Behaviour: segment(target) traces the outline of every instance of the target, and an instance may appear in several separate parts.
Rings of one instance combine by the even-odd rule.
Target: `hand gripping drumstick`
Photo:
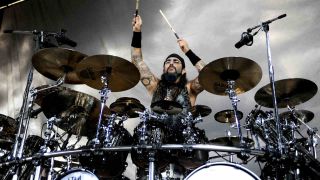
[[[139,1],[141,0],[136,0],[136,6],[135,17],[137,17],[139,8]]]
[[[171,25],[168,20],[165,16],[161,10],[162,9],[159,10],[161,14],[169,26],[172,31],[173,31],[175,36],[176,36],[177,39],[181,39],[179,37]]]

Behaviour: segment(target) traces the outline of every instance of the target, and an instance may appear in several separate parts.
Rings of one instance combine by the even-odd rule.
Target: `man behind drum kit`
[[[195,102],[198,94],[204,90],[199,83],[198,77],[192,80],[188,81],[186,77],[186,72],[184,59],[177,54],[172,54],[167,57],[164,62],[163,67],[163,73],[160,79],[152,73],[147,65],[143,60],[142,55],[141,41],[142,37],[141,34],[142,20],[140,16],[135,16],[132,21],[133,29],[133,36],[131,45],[132,47],[131,53],[132,57],[132,63],[139,69],[140,75],[140,79],[142,83],[146,88],[148,92],[152,95],[152,100],[151,104],[164,100],[167,102],[175,102],[180,104],[182,108],[182,112],[178,114],[171,115],[166,119],[161,122],[171,129],[176,133],[182,133],[182,129],[181,131],[182,124],[181,120],[186,117],[191,110],[191,106],[195,106]],[[187,43],[184,39],[178,39],[178,43],[181,50],[189,59],[199,72],[205,66],[205,62],[192,52]]]

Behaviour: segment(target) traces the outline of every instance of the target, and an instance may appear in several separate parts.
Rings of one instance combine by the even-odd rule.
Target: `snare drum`
[[[74,170],[70,170],[65,173],[64,173],[57,178],[56,180],[74,180],[72,179],[76,180],[85,179],[95,180],[99,180],[99,178],[91,172],[87,170],[81,169],[72,169]]]
[[[225,180],[235,180],[233,179],[242,180],[260,180],[260,178],[248,169],[241,166],[240,165],[226,162],[219,162],[215,163],[209,163],[202,166],[198,168],[193,171],[187,176],[185,180],[200,180],[198,179],[205,180],[209,180],[213,179],[220,180],[218,179]]]

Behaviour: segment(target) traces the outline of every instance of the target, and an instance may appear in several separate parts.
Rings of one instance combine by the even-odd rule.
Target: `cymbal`
[[[155,102],[151,104],[151,108],[154,112],[162,114],[163,113],[167,113],[168,115],[172,115],[177,114],[181,112],[182,112],[182,107],[178,102],[165,100],[162,100]]]
[[[216,145],[229,146],[236,147],[240,147],[240,141],[239,137],[233,136],[229,137],[221,137],[210,140],[209,143]],[[243,138],[244,141],[248,147],[253,147],[254,143],[255,142],[251,139],[244,137]]]
[[[16,121],[12,118],[11,117],[0,114],[0,149],[5,149],[9,150],[11,149],[14,142],[16,130],[17,130],[17,126]]]
[[[53,80],[57,80],[62,77],[65,73],[66,74],[65,81],[65,83],[74,84],[82,84],[82,82],[78,76],[76,72],[76,66],[80,61],[86,57],[88,56],[86,55],[81,53],[70,49],[60,48],[47,48],[45,49],[40,50],[35,54],[33,55],[32,59],[32,63],[35,69],[40,73],[46,77]]]
[[[235,116],[233,110],[224,110],[222,111],[221,111],[217,113],[216,113],[214,117],[216,121],[223,123],[232,123],[236,122]],[[238,110],[237,112],[237,116],[238,120],[241,120],[243,118],[243,114],[242,112]]]
[[[199,116],[199,115],[203,117],[207,116],[212,112],[211,108],[205,105],[196,105],[191,108],[191,112],[194,117]]]
[[[288,104],[290,106],[295,106],[297,105],[305,102],[312,98],[317,92],[318,89],[316,84],[313,82],[309,80],[300,78],[293,78],[291,79],[287,79],[279,80],[275,82],[275,87],[277,103],[278,108],[286,108]],[[272,85],[268,84],[258,90],[255,95],[255,100],[259,105],[270,108],[273,108],[273,103],[271,86]]]
[[[125,115],[129,117],[130,118],[134,118],[139,117],[139,114],[134,111],[138,111],[141,112],[145,110],[145,107],[141,104],[139,100],[138,100],[134,98],[124,97],[118,99],[113,103],[110,106],[110,108],[111,112],[115,112],[116,113],[119,115]]]
[[[290,111],[288,111],[284,112],[279,115],[280,119],[285,120],[285,119],[291,121],[289,120],[293,120],[296,123],[300,124],[302,123],[298,120],[295,119],[298,118],[305,123],[307,123],[311,121],[314,117],[314,113],[310,111],[306,110],[296,110],[295,109],[294,114]]]
[[[250,90],[258,84],[261,79],[262,75],[262,71],[259,65],[255,62],[249,59],[242,57],[227,57],[221,58],[213,61],[205,66],[200,72],[199,77],[199,81],[203,88],[209,92],[218,95],[229,95],[225,92],[228,87],[227,80],[235,80],[235,87],[234,89],[237,94],[240,94]]]
[[[39,105],[43,111],[44,115],[48,118],[55,116],[61,120],[55,124],[60,128],[72,134],[87,136],[89,128],[96,128],[94,126],[98,119],[100,110],[100,101],[94,97],[84,93],[69,89],[65,87],[60,86],[44,91],[40,91],[35,101]],[[104,115],[110,114],[109,108],[105,107],[104,110]]]
[[[90,56],[86,58],[77,65],[78,74],[81,80],[87,85],[93,88],[100,90],[102,89],[103,85],[101,78],[102,75],[107,75],[108,87],[111,91],[116,92],[127,90],[135,86],[139,82],[140,76],[139,70],[130,62],[122,58],[110,55],[93,55],[95,56]]]

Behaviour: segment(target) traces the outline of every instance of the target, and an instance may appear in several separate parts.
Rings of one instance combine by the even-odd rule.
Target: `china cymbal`
[[[182,107],[178,102],[165,100],[162,100],[155,102],[151,104],[151,108],[154,112],[162,114],[163,113],[167,113],[168,115],[172,115],[177,114],[181,112],[182,112]]]
[[[209,143],[216,145],[229,146],[236,147],[240,147],[240,141],[239,137],[233,136],[231,137],[221,137],[210,140]],[[244,137],[243,138],[243,139],[245,143],[248,147],[253,147],[254,143],[255,142],[251,139]]]
[[[209,92],[218,95],[229,95],[225,92],[228,87],[227,81],[231,80],[235,81],[235,87],[234,89],[237,94],[240,94],[250,90],[258,84],[261,79],[262,75],[262,71],[259,65],[255,62],[249,59],[242,57],[224,57],[226,58],[221,58],[214,61],[206,65],[200,72],[199,77],[199,81],[203,88]]]
[[[293,78],[291,79],[287,79],[279,80],[275,82],[275,87],[277,104],[278,108],[286,108],[288,104],[290,106],[295,106],[297,105],[305,102],[312,98],[317,92],[318,89],[316,84],[313,82],[309,80],[300,78]],[[273,103],[271,86],[272,85],[268,84],[258,90],[255,95],[255,100],[259,105],[270,108],[273,108]]]
[[[214,117],[216,121],[223,123],[232,123],[236,122],[236,121],[233,110],[222,110],[224,111],[219,111],[221,112],[216,113]],[[241,120],[243,118],[243,114],[242,112],[238,110],[237,112],[237,116],[238,120]]]
[[[134,98],[124,97],[118,99],[113,103],[110,106],[111,113],[112,112],[114,112],[118,114],[119,115],[125,115],[129,117],[130,118],[134,118],[139,117],[139,114],[135,112],[137,111],[141,112],[145,110],[145,107],[141,104],[139,100],[138,100]]]
[[[65,79],[65,83],[74,84],[82,84],[82,82],[79,78],[76,72],[76,66],[80,61],[86,57],[88,56],[86,55],[81,53],[70,49],[60,48],[48,48],[40,50],[35,54],[33,55],[32,59],[32,63],[35,69],[40,73],[46,77],[53,80],[57,80],[65,75],[66,75]]]
[[[211,108],[205,105],[196,105],[192,107],[191,110],[192,115],[195,117],[200,115],[202,117],[208,116],[212,111]]]
[[[65,87],[60,86],[44,91],[40,91],[35,102],[40,106],[44,114],[48,119],[54,116],[60,119],[55,125],[69,133],[78,135],[87,136],[90,128],[96,129],[94,126],[98,120],[100,109],[100,101],[94,97],[84,93],[76,91],[70,89]],[[105,107],[104,110],[104,115],[110,114],[109,108]]]
[[[12,147],[15,137],[16,129],[17,131],[17,126],[16,121],[12,118],[11,117],[0,114],[0,149],[5,149],[10,150]]]
[[[100,90],[102,89],[103,85],[101,78],[102,75],[107,75],[108,87],[111,91],[116,92],[127,90],[135,86],[139,82],[140,76],[139,70],[130,62],[122,58],[110,55],[93,55],[95,56],[90,56],[86,58],[77,65],[78,74],[81,80],[87,85],[93,88]]]
[[[306,110],[294,110],[294,112],[288,111],[281,113],[279,116],[281,120],[285,120],[285,119],[289,121],[293,120],[296,123],[300,124],[302,123],[298,120],[295,120],[298,118],[305,123],[307,123],[311,121],[314,117],[314,113],[310,111]]]

